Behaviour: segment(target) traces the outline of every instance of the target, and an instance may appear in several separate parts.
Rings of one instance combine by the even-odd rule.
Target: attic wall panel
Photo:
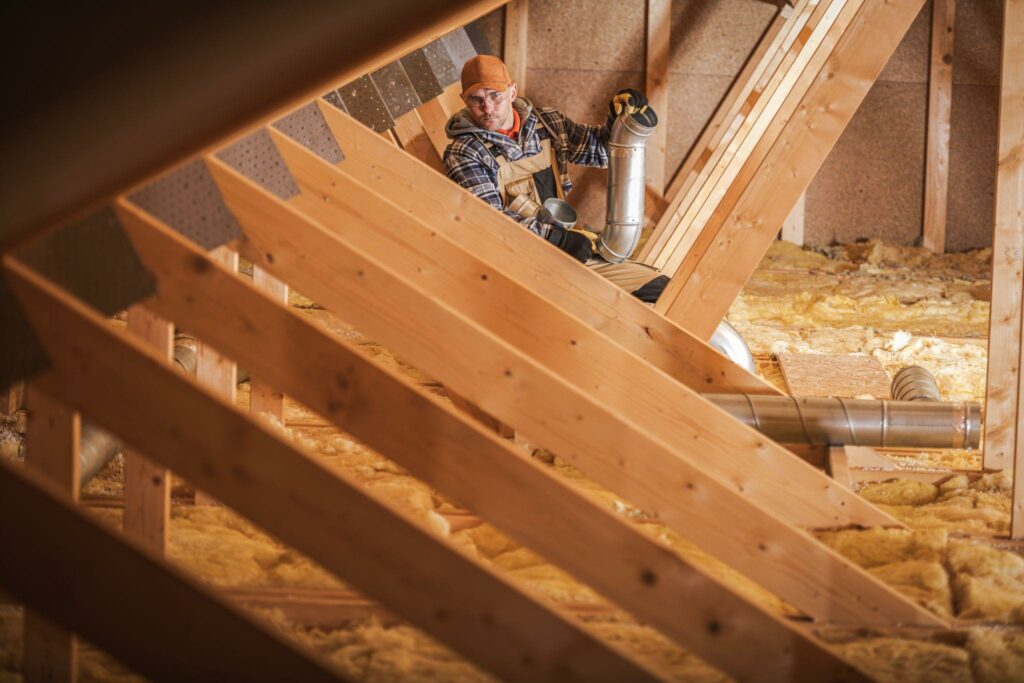
[[[998,89],[993,86],[954,84],[952,111],[947,238],[947,250],[960,251],[974,247],[991,245],[992,233],[994,223],[995,163],[997,156],[997,127],[999,99]]]
[[[927,86],[923,84],[886,82],[874,86],[807,191],[805,241],[814,244],[852,241],[864,237],[876,237],[900,243],[911,243],[920,235],[926,123]]]

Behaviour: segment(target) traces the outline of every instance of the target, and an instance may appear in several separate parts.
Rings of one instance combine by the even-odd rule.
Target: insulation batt
[[[781,352],[864,353],[878,358],[889,373],[914,362],[932,370],[945,400],[983,400],[985,348],[960,340],[987,334],[989,253],[984,251],[938,257],[921,250],[872,242],[813,252],[777,241],[731,310],[728,318],[748,340],[764,377],[782,387],[782,377],[773,355]],[[956,641],[863,634],[828,641],[843,654],[882,681],[1024,681],[1024,603],[1024,558],[963,536],[966,532],[981,538],[1007,532],[1009,520],[1009,479],[1001,475],[983,477],[954,476],[939,486],[906,482],[871,484],[859,492],[907,524],[908,529],[818,531],[820,540],[938,614],[1002,624],[961,630]],[[456,506],[392,462],[339,431],[308,424],[324,421],[308,409],[288,400],[284,425],[267,423],[320,456],[326,465],[345,471],[410,514],[428,521],[436,532],[532,590],[560,602],[586,607],[582,617],[600,633],[676,681],[723,681],[727,678],[604,600],[599,594],[486,524],[451,532],[444,516]],[[173,506],[168,558],[214,585],[238,587],[340,588],[342,583],[314,563],[223,507]],[[366,617],[342,629],[325,631],[289,621],[279,611],[257,610],[257,614],[289,636],[325,653],[355,679],[369,681],[492,681],[491,677],[413,627]],[[780,615],[796,613],[791,607],[655,521],[630,502],[601,487],[551,453],[529,449],[569,483],[769,611]],[[367,356],[441,394],[440,385],[380,345],[364,337],[294,290],[290,303],[333,334],[357,345]],[[0,605],[0,682],[20,679],[21,612],[18,608]],[[900,465],[925,468],[978,469],[977,453],[945,451],[902,455]],[[81,680],[139,681],[101,652],[84,647]],[[116,461],[89,486],[93,494],[120,494],[122,473]],[[119,510],[91,509],[103,523],[120,526]],[[247,386],[242,385],[237,401],[247,405]],[[5,446],[4,457],[15,457],[19,448]],[[176,482],[175,491],[184,494],[188,484]]]

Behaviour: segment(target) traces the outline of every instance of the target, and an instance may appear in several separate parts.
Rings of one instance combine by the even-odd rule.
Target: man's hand
[[[648,105],[648,100],[643,94],[636,90],[627,88],[619,91],[609,102],[609,108],[612,119],[624,113],[630,114],[646,112]]]
[[[548,241],[580,262],[585,263],[590,259],[593,253],[593,246],[591,240],[586,236],[579,232],[566,230],[558,226],[552,225],[546,241]]]

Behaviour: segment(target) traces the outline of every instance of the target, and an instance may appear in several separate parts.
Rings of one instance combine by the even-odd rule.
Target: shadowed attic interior
[[[135,680],[205,676],[342,680],[1018,680],[1024,667],[1024,566],[1014,510],[1014,456],[1023,446],[1018,430],[1022,214],[1020,2],[697,2],[517,2],[476,2],[419,18],[421,25],[348,62],[319,98],[281,99],[255,126],[226,126],[220,141],[159,174],[138,174],[126,189],[94,195],[98,209],[23,243],[4,242],[5,374],[37,370],[6,399],[0,445],[0,680]],[[528,98],[586,122],[603,120],[608,95],[627,85],[647,92],[664,126],[648,146],[647,225],[636,256],[674,276],[674,286],[652,310],[572,263],[439,175],[444,122],[459,106],[458,65],[477,52],[503,55]],[[985,404],[985,440],[976,450],[777,444],[702,399],[701,393],[888,399],[888,379],[910,364],[931,371],[943,402]],[[83,420],[103,426],[132,447],[79,490],[77,438]],[[574,168],[572,201],[588,224],[603,223],[605,171]],[[756,376],[727,361],[703,343],[724,314],[755,354]],[[176,343],[196,350],[195,378],[166,364]],[[937,40],[931,24],[952,24],[953,46]]]

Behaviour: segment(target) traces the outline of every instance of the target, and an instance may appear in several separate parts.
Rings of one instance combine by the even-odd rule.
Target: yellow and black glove
[[[648,100],[643,94],[636,90],[628,88],[619,91],[609,102],[609,109],[611,118],[613,119],[624,113],[628,114],[645,113],[648,108]]]
[[[552,244],[582,263],[586,263],[593,254],[593,244],[590,238],[576,230],[567,230],[556,225],[551,225],[550,230],[546,239]]]

